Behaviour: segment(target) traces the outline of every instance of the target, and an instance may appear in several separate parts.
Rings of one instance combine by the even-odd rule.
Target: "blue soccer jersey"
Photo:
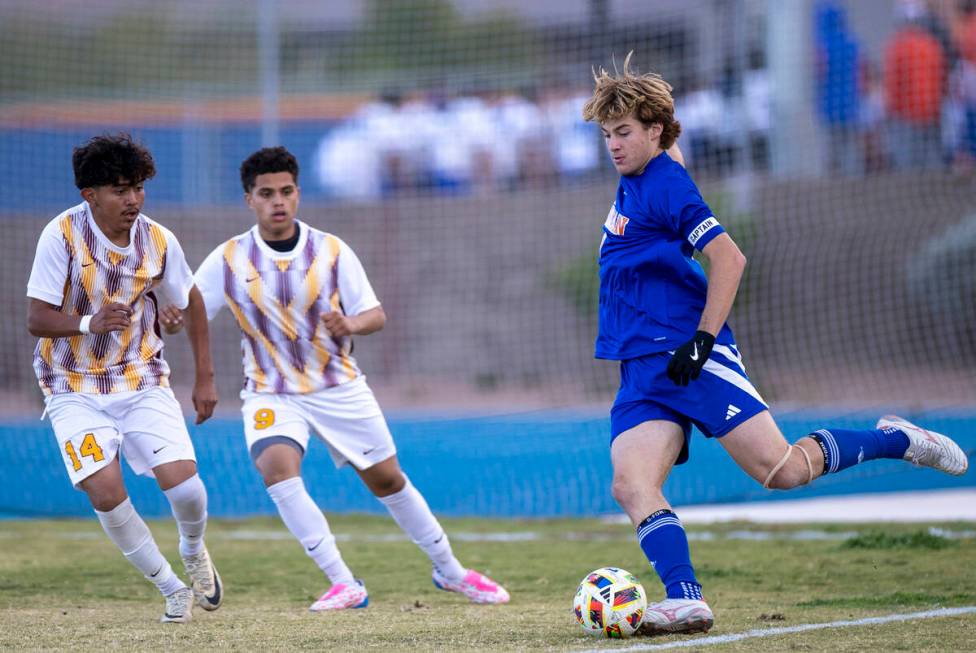
[[[724,232],[686,171],[665,152],[652,159],[641,174],[621,177],[615,201],[603,227],[604,235],[600,251],[599,329],[595,349],[597,359],[624,360],[672,350],[688,341],[696,331],[705,305],[707,280],[702,267],[691,257],[695,248],[701,250],[714,238]],[[735,344],[731,330],[726,323],[717,335],[716,344]]]

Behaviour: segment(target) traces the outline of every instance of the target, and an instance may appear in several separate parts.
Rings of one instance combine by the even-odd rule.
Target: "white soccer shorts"
[[[360,376],[346,383],[309,394],[276,394],[245,391],[241,393],[246,442],[249,452],[259,440],[270,437],[283,436],[293,440],[307,452],[311,429],[325,443],[337,468],[349,463],[361,471],[395,455],[396,449],[385,418],[364,376]]]
[[[153,477],[153,467],[179,460],[197,460],[179,403],[169,388],[153,387],[148,389],[108,394],[70,393],[51,395],[46,398],[46,412],[51,421],[60,451],[71,481],[76,488],[87,477],[111,463],[120,450],[132,470],[137,474]]]

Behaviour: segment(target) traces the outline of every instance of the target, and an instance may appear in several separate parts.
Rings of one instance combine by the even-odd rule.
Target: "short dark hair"
[[[256,177],[262,174],[282,172],[291,173],[296,184],[298,183],[299,167],[296,158],[283,146],[263,148],[255,152],[242,162],[240,169],[240,175],[243,188],[247,194],[255,187]]]
[[[149,150],[126,133],[96,135],[82,145],[75,148],[72,154],[72,163],[76,187],[80,189],[118,184],[121,180],[131,184],[138,184],[155,176],[156,170],[153,158]]]

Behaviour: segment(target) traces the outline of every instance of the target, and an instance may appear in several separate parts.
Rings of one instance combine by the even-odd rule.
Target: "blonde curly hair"
[[[615,65],[613,75],[601,67],[599,72],[594,71],[595,88],[591,97],[583,107],[583,120],[600,123],[625,118],[632,115],[647,127],[654,123],[662,124],[660,147],[666,151],[674,144],[681,132],[681,125],[674,117],[674,101],[671,93],[672,87],[660,75],[653,73],[639,74],[630,70],[631,51],[624,60],[622,72],[618,72]]]

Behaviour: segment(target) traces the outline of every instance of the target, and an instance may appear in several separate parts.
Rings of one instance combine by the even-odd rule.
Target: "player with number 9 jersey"
[[[349,463],[374,495],[385,505],[395,520],[431,560],[433,580],[439,588],[460,593],[475,603],[503,603],[509,598],[503,587],[478,572],[460,566],[447,537],[422,496],[399,467],[394,442],[380,407],[352,355],[351,336],[372,334],[385,326],[385,314],[354,251],[340,239],[297,219],[299,195],[297,159],[282,146],[255,151],[240,167],[246,203],[257,218],[255,227],[219,245],[203,262],[195,274],[211,320],[226,306],[240,327],[245,377],[241,394],[246,445],[285,524],[332,585],[310,608],[314,612],[366,607],[369,599],[363,582],[355,578],[341,556],[324,515],[308,493],[301,475],[301,464],[313,433],[328,449],[337,468]],[[166,308],[166,330],[179,330],[180,315]]]

